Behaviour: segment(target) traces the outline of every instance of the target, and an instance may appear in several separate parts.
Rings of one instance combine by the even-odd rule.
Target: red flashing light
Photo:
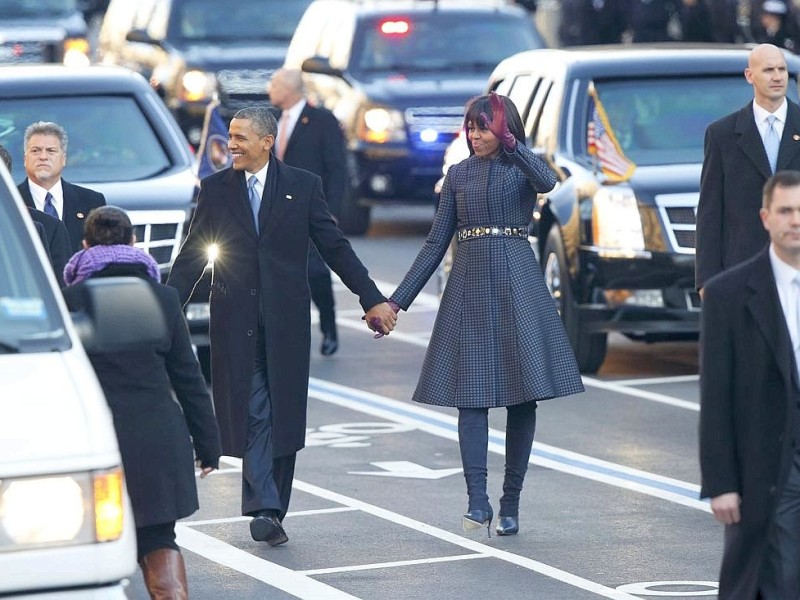
[[[404,36],[409,34],[411,29],[411,25],[409,21],[405,19],[396,19],[392,20],[387,20],[380,23],[379,28],[381,33],[388,36]]]

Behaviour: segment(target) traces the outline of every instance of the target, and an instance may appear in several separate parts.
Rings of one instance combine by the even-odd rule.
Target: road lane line
[[[299,490],[327,500],[350,506],[377,517],[478,553],[511,563],[559,581],[568,585],[609,598],[617,600],[639,600],[638,598],[529,558],[525,557],[460,536],[447,531],[348,496],[295,479],[293,487]]]
[[[238,516],[234,517],[200,520],[183,520],[179,522],[184,525],[194,527],[211,525],[226,524],[241,522],[248,522],[253,518],[249,516]],[[286,514],[285,518],[304,516],[310,516],[335,513],[350,512],[357,510],[349,507],[337,507],[333,508],[318,509],[299,511],[293,511]],[[230,469],[226,472],[232,472],[241,473],[241,469]]]
[[[605,461],[534,441],[530,462],[536,465],[648,495],[709,513],[710,508],[707,502],[699,500],[699,486],[694,484]],[[311,397],[391,421],[414,426],[419,430],[447,439],[457,441],[457,417],[448,415],[414,404],[406,403],[365,391],[317,379],[310,378],[309,393]],[[504,432],[489,428],[489,450],[502,455],[506,452]]]
[[[216,563],[230,568],[304,600],[361,600],[356,597],[306,576],[251,554],[179,522],[176,526],[176,541],[181,547]],[[626,598],[636,598],[627,594]]]
[[[492,558],[488,555],[475,553],[453,556],[439,557],[379,563],[328,568],[300,571],[296,572],[305,575],[312,576],[350,572],[391,568],[449,562],[482,558]]]
[[[699,375],[670,376],[621,380],[614,380],[613,383],[624,386],[657,385],[674,383],[699,382]]]

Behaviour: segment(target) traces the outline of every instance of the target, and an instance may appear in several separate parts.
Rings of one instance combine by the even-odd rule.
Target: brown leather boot
[[[144,577],[145,583],[152,600],[188,600],[188,588],[184,562],[180,552],[173,549],[160,549],[145,555],[140,563]]]

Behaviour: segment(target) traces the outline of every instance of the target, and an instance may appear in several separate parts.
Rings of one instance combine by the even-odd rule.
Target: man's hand
[[[394,329],[397,319],[397,313],[389,302],[384,302],[374,306],[367,312],[363,318],[371,330],[376,332],[376,337],[381,337],[388,334]]]
[[[719,522],[726,525],[734,524],[740,522],[740,510],[741,498],[739,494],[734,492],[719,495],[711,499],[711,508],[715,518]]]

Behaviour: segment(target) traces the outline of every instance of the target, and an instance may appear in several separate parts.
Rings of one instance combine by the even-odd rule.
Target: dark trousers
[[[137,549],[137,562],[141,562],[144,556],[159,549],[168,549],[179,550],[175,541],[176,537],[175,530],[175,521],[165,523],[140,527],[136,527]]]
[[[296,453],[277,457],[273,456],[272,441],[272,420],[271,401],[269,393],[264,336],[260,334],[257,343],[257,349],[252,376],[249,408],[247,445],[243,459],[242,486],[242,515],[254,515],[264,511],[273,511],[281,520],[285,516],[290,500]]]
[[[533,401],[507,407],[505,473],[502,496],[500,502],[500,516],[516,516],[518,512],[519,499],[528,464],[535,431],[537,403]],[[463,469],[469,498],[469,510],[488,510],[489,502],[486,490],[488,437],[488,408],[459,409],[458,430]]]
[[[312,299],[320,314],[320,328],[322,332],[335,338],[337,334],[335,318],[335,303],[330,269],[324,261],[314,245],[310,243],[308,261],[308,274],[309,286]]]
[[[777,506],[774,525],[769,537],[767,550],[761,575],[760,598],[764,600],[796,600],[800,598],[800,455],[796,454],[787,482]]]

